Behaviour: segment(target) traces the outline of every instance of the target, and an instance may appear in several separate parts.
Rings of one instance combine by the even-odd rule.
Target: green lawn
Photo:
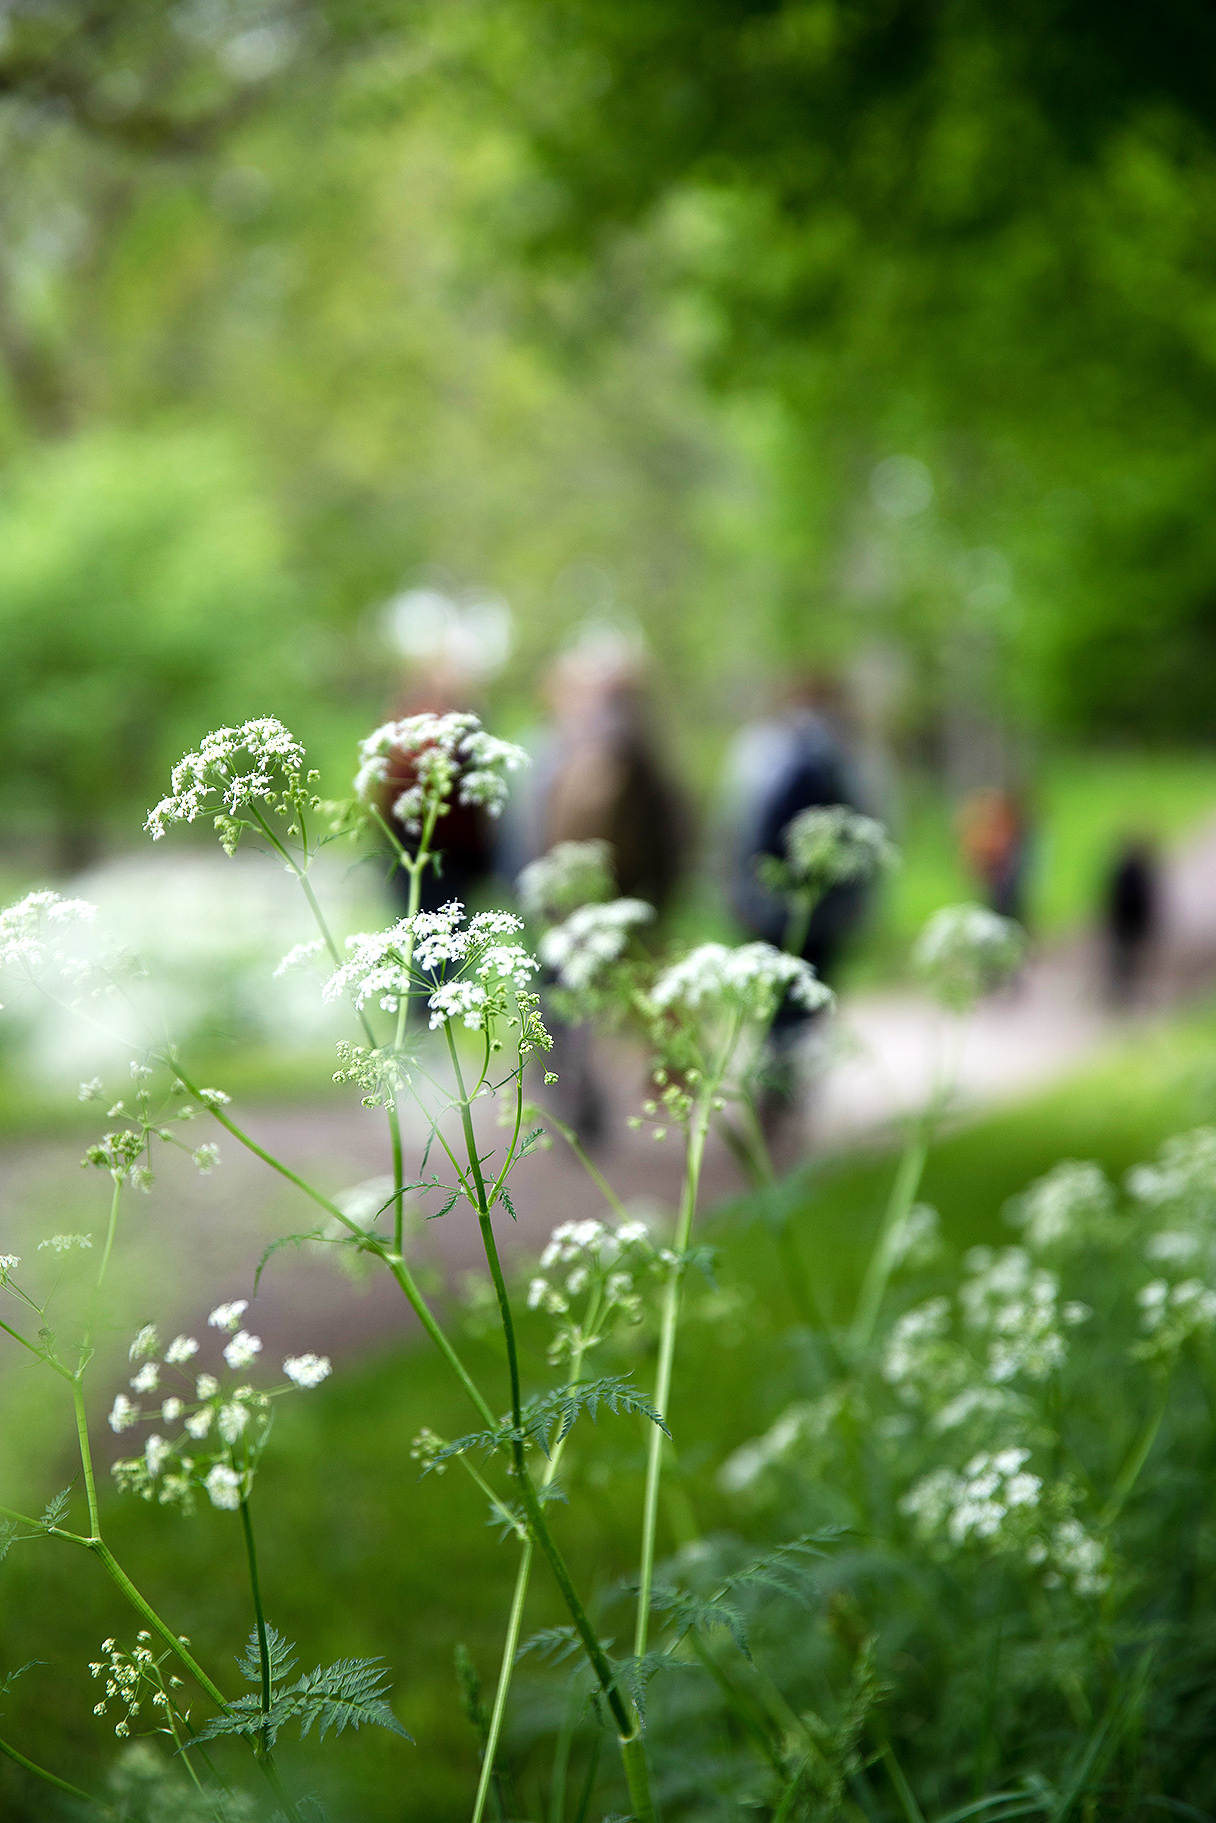
[[[383,1653],[393,1669],[396,1707],[418,1745],[362,1734],[325,1753],[288,1744],[282,1755],[293,1780],[315,1779],[334,1801],[336,1818],[368,1823],[466,1816],[475,1756],[452,1672],[455,1645],[465,1641],[485,1680],[491,1680],[516,1552],[483,1525],[483,1506],[459,1466],[419,1483],[408,1446],[422,1423],[448,1435],[467,1428],[461,1397],[430,1350],[408,1347],[342,1366],[321,1393],[289,1403],[278,1422],[256,1491],[270,1619],[300,1645],[305,1666],[348,1653]],[[706,1224],[721,1252],[717,1290],[694,1288],[680,1344],[673,1424],[692,1512],[705,1531],[738,1523],[712,1479],[725,1454],[767,1424],[796,1390],[797,1364],[789,1339],[798,1315],[786,1228],[812,1296],[839,1314],[848,1310],[892,1168],[886,1156],[832,1162],[791,1178],[767,1197],[742,1200]],[[1216,1106],[1215,1011],[1155,1033],[1054,1094],[964,1127],[935,1146],[923,1184],[954,1249],[1007,1234],[1000,1216],[1006,1198],[1062,1156],[1097,1157],[1115,1174],[1154,1152],[1163,1135],[1208,1117]],[[104,1635],[133,1633],[128,1611],[84,1554],[52,1542],[18,1547],[3,1568],[5,1662],[48,1661],[17,1684],[0,1727],[29,1753],[85,1784],[95,1784],[115,1745],[106,1725],[90,1715],[95,1693],[85,1667]],[[191,1519],[106,1496],[108,1531],[117,1554],[226,1684],[235,1686],[232,1655],[250,1624],[235,1519],[209,1511]],[[632,1570],[640,1483],[640,1439],[631,1422],[602,1417],[594,1454],[572,1451],[568,1508],[558,1509],[558,1529],[580,1578],[601,1592]],[[51,1494],[71,1476],[68,1413],[52,1431],[44,1411],[25,1446],[28,1498]],[[0,1814],[16,1823],[53,1816],[44,1793],[0,1762]],[[545,1705],[523,1669],[512,1752],[527,1767],[529,1730]],[[528,1626],[562,1619],[545,1575],[537,1572]],[[465,1345],[478,1376],[503,1384],[502,1364],[486,1343],[470,1337]],[[9,1424],[19,1424],[26,1369],[5,1364]],[[530,1373],[544,1374],[538,1331],[530,1332]],[[602,1623],[610,1634],[621,1620],[607,1612]],[[687,1524],[677,1505],[667,1524]]]

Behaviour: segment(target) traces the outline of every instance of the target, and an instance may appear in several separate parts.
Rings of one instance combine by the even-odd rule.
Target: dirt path
[[[1067,1074],[1193,995],[1216,975],[1216,829],[1215,824],[1190,845],[1170,870],[1168,932],[1142,1007],[1119,1013],[1102,1004],[1099,946],[1090,938],[1052,948],[1033,962],[1016,990],[987,1002],[963,1025],[959,1084],[961,1102],[977,1106],[1014,1098]],[[127,1222],[113,1277],[120,1290],[117,1330],[155,1318],[167,1326],[197,1325],[220,1298],[250,1294],[256,1261],[271,1239],[314,1228],[314,1206],[234,1142],[222,1136],[222,1161],[213,1175],[202,1179],[184,1159],[171,1158]],[[880,1131],[924,1098],[942,1050],[943,1021],[921,997],[893,992],[845,998],[836,1019],[826,1068],[807,1114],[789,1121],[781,1149],[789,1162],[809,1148],[840,1147]],[[267,1270],[252,1318],[269,1347],[351,1353],[398,1334],[414,1321],[386,1276],[354,1283],[328,1252],[310,1243],[278,1253]],[[334,1100],[304,1109],[233,1109],[256,1139],[329,1193],[383,1173],[390,1167],[383,1116]],[[101,1228],[104,1184],[79,1172],[79,1145],[59,1141],[8,1148],[0,1157],[0,1241],[4,1251],[31,1252],[48,1231]],[[673,1206],[682,1167],[676,1140],[659,1143],[625,1125],[643,1093],[641,1060],[617,1045],[600,1050],[610,1110],[597,1163],[624,1202],[660,1212]],[[600,1213],[601,1195],[562,1145],[525,1160],[512,1184],[520,1222],[502,1236],[506,1252],[532,1258],[557,1222]],[[467,1210],[458,1208],[440,1222],[421,1222],[409,1245],[429,1285],[453,1285],[482,1265],[477,1229]],[[716,1141],[706,1155],[705,1201],[711,1205],[742,1187],[737,1166]],[[479,1113],[485,1145],[502,1142],[488,1104]],[[424,1132],[417,1122],[410,1138],[420,1147]]]

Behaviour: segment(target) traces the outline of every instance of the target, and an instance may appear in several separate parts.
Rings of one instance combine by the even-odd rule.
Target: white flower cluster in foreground
[[[507,989],[523,992],[541,965],[521,944],[505,941],[523,931],[522,921],[511,913],[496,911],[478,913],[465,924],[462,905],[455,900],[435,913],[417,913],[413,919],[402,919],[381,932],[356,934],[346,940],[351,957],[330,976],[322,991],[326,1002],[350,993],[359,1010],[373,999],[386,1011],[395,1012],[412,991],[426,993],[432,1030],[457,1017],[470,1029],[483,1030],[488,1014],[501,1006]]]
[[[207,808],[221,807],[228,818],[236,818],[241,811],[264,803],[274,805],[282,799],[285,787],[294,785],[305,764],[305,749],[276,718],[254,718],[235,728],[224,727],[207,734],[197,751],[187,754],[173,767],[170,792],[148,814],[145,826],[155,840],[159,840],[173,822],[193,822]]]
[[[1089,1239],[1101,1236],[1114,1207],[1114,1188],[1096,1163],[1062,1159],[1047,1175],[1033,1183],[1007,1210],[1007,1219],[1022,1230],[1025,1244],[1034,1251],[1066,1250],[1082,1245]]]
[[[796,815],[786,827],[783,836],[790,879],[796,885],[825,889],[833,886],[864,881],[894,864],[897,854],[880,822],[841,805],[808,808]]]
[[[483,806],[492,817],[500,814],[509,793],[505,775],[531,763],[525,749],[485,733],[477,715],[458,713],[439,715],[427,713],[383,724],[361,743],[359,769],[354,781],[355,795],[363,802],[372,802],[395,771],[412,773],[413,782],[395,798],[391,811],[414,834],[419,834],[430,814],[443,815],[456,788],[459,804]]]
[[[247,1494],[268,1429],[272,1398],[293,1388],[314,1389],[332,1372],[328,1358],[311,1353],[286,1358],[282,1366],[287,1384],[266,1392],[234,1380],[262,1354],[262,1339],[239,1327],[248,1300],[238,1299],[218,1305],[208,1316],[208,1325],[229,1336],[222,1355],[233,1381],[226,1383],[211,1372],[186,1373],[201,1347],[195,1336],[176,1335],[158,1360],[159,1340],[156,1325],[144,1325],[130,1344],[129,1359],[142,1362],[128,1384],[139,1400],[122,1391],[115,1396],[108,1420],[116,1435],[156,1418],[167,1427],[181,1424],[181,1433],[172,1441],[156,1431],[147,1436],[142,1456],[116,1462],[111,1470],[122,1487],[150,1500],[191,1508],[196,1489],[202,1487],[215,1507],[235,1511]],[[176,1376],[178,1392],[161,1385],[164,1371]],[[159,1402],[146,1410],[142,1401],[159,1394]]]
[[[1044,1569],[1044,1581],[1051,1587],[1067,1582],[1079,1596],[1099,1596],[1109,1584],[1102,1545],[1071,1514],[1054,1522],[1044,1508],[1043,1479],[1026,1468],[1031,1451],[1017,1446],[975,1454],[959,1473],[942,1467],[923,1477],[902,1499],[898,1505],[924,1539],[938,1537],[956,1549],[977,1543],[995,1551],[1020,1555],[1029,1566]]]
[[[674,1009],[695,1013],[705,1010],[733,1009],[748,1018],[770,1017],[787,992],[797,1005],[810,1012],[829,1004],[834,997],[809,964],[766,943],[755,942],[733,947],[708,941],[661,973],[649,996],[659,1010]]]
[[[555,972],[561,986],[572,991],[583,991],[592,986],[605,967],[618,960],[625,951],[633,928],[655,919],[655,909],[643,900],[620,898],[601,904],[587,904],[580,907],[563,923],[547,931],[540,939],[539,950],[542,961]]]
[[[562,1319],[549,1353],[554,1362],[601,1339],[607,1327],[618,1320],[635,1321],[641,1316],[641,1299],[636,1288],[638,1275],[673,1259],[668,1250],[654,1248],[647,1223],[632,1219],[610,1226],[593,1219],[563,1223],[555,1228],[539,1259],[542,1272],[530,1280],[527,1293],[528,1308]],[[583,1300],[577,1322],[571,1313],[576,1300]]]
[[[931,991],[947,1005],[959,1010],[970,1006],[981,995],[1013,977],[1025,957],[1026,937],[1020,925],[979,905],[964,904],[942,908],[928,921],[913,950],[913,964]]]
[[[1055,1274],[1042,1267],[1035,1267],[1025,1249],[1014,1247],[995,1252],[988,1247],[972,1248],[964,1262],[971,1276],[963,1281],[958,1294],[968,1325],[988,1338],[987,1378],[998,1384],[1022,1375],[1033,1381],[1042,1380],[1063,1365],[1068,1351],[1061,1327],[1082,1323],[1092,1314],[1087,1306],[1075,1301],[1059,1304],[1059,1280]]]
[[[1164,1279],[1157,1279],[1143,1286],[1136,1296],[1141,1313],[1141,1326],[1147,1339],[1134,1350],[1142,1358],[1170,1355],[1194,1335],[1211,1331],[1216,1324],[1216,1293],[1201,1281],[1191,1278],[1172,1285]]]
[[[99,908],[83,898],[65,898],[49,890],[35,891],[0,911],[0,966],[34,982],[49,976],[73,990],[82,989],[97,971],[92,960],[74,953],[64,940],[73,927],[92,925]]]
[[[516,890],[524,915],[531,919],[558,919],[581,907],[609,900],[615,895],[611,845],[604,840],[561,841],[521,871],[516,880]]]

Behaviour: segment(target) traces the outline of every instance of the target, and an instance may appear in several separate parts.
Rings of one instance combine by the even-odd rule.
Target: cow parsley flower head
[[[238,1299],[221,1304],[213,1309],[208,1317],[208,1325],[231,1332],[236,1331],[241,1316],[248,1307],[248,1300]]]
[[[363,933],[347,939],[349,959],[333,972],[322,993],[327,1001],[349,993],[359,1009],[373,999],[386,1011],[396,1011],[411,992],[427,997],[432,1030],[454,1018],[475,1030],[483,1029],[489,1016],[505,1011],[509,993],[523,993],[541,965],[522,945],[508,940],[523,931],[522,921],[511,913],[487,910],[465,921],[463,906],[455,900],[436,912],[421,912],[378,933]]]
[[[959,1296],[968,1325],[988,1337],[988,1378],[997,1385],[1020,1375],[1034,1381],[1044,1380],[1066,1360],[1067,1348],[1061,1327],[1086,1321],[1090,1313],[1086,1306],[1073,1303],[1060,1307],[1057,1275],[1034,1265],[1024,1248],[1007,1248],[996,1254],[988,1247],[973,1248],[964,1261],[970,1275],[962,1283]]]
[[[968,1008],[983,994],[1009,980],[1023,963],[1026,947],[1025,934],[1020,925],[979,905],[963,904],[943,908],[930,919],[913,948],[914,967],[937,998],[956,1011]]]
[[[298,1357],[288,1357],[283,1364],[283,1370],[288,1379],[301,1389],[313,1389],[329,1376],[332,1370],[329,1357],[319,1357],[313,1353],[307,1353]]]
[[[185,754],[172,770],[170,791],[149,813],[144,827],[158,841],[173,823],[192,822],[206,810],[216,810],[226,849],[234,851],[243,821],[242,812],[265,804],[285,811],[305,800],[304,779],[305,749],[275,717],[249,719],[238,727],[224,727],[207,734],[197,751]]]
[[[20,1257],[9,1254],[0,1255],[0,1286],[8,1283],[10,1274],[20,1266]]]
[[[861,883],[895,864],[897,854],[882,824],[843,805],[807,808],[792,819],[783,832],[788,880],[791,887],[823,891],[838,885]]]
[[[560,842],[521,871],[516,880],[516,891],[524,913],[529,919],[557,921],[581,907],[610,900],[615,891],[611,844],[599,839]]]
[[[561,986],[575,992],[589,988],[604,969],[625,952],[632,929],[655,918],[654,908],[643,900],[620,898],[601,904],[586,904],[575,910],[565,922],[547,931],[540,939],[539,951],[542,961],[555,972]]]
[[[381,725],[360,744],[360,766],[354,781],[355,796],[363,803],[372,803],[392,780],[406,777],[410,781],[392,802],[393,815],[413,834],[419,834],[429,819],[445,814],[454,796],[461,805],[480,805],[492,816],[500,815],[508,794],[506,775],[531,763],[525,749],[485,733],[476,715],[464,713],[436,714],[426,713]]]
[[[261,1351],[263,1345],[260,1338],[244,1330],[240,1330],[225,1347],[223,1351],[225,1361],[233,1371],[238,1371],[251,1365]]]
[[[1162,1357],[1176,1352],[1192,1336],[1211,1331],[1216,1323],[1216,1293],[1198,1280],[1191,1278],[1172,1285],[1164,1279],[1157,1279],[1143,1286],[1136,1296],[1141,1313],[1141,1326],[1147,1339],[1133,1351],[1142,1358]]]
[[[1113,1188],[1097,1163],[1063,1160],[1010,1204],[1006,1218],[1021,1229],[1027,1246],[1037,1252],[1074,1247],[1082,1244],[1103,1225],[1113,1210],[1114,1198]]]
[[[831,1003],[833,996],[808,963],[760,941],[731,948],[715,941],[702,944],[662,973],[650,993],[654,1007],[698,1013],[703,1010],[735,1009],[752,1018],[769,1018],[786,994],[805,1011],[814,1011]]]
[[[163,1357],[167,1365],[182,1365],[193,1357],[198,1351],[199,1345],[196,1339],[178,1334],[170,1344]]]
[[[215,1463],[204,1480],[204,1485],[213,1505],[220,1510],[235,1511],[239,1508],[243,1492],[243,1478],[225,1463]]]
[[[0,911],[0,968],[11,970],[28,979],[54,976],[71,988],[82,988],[97,972],[93,961],[74,953],[66,940],[73,927],[92,924],[99,908],[84,899],[63,897],[49,890],[35,891]]]
[[[1164,1142],[1156,1163],[1137,1165],[1126,1175],[1126,1188],[1137,1201],[1151,1208],[1163,1208],[1174,1205],[1182,1206],[1190,1217],[1209,1223],[1216,1221],[1216,1128],[1202,1127],[1190,1132],[1173,1136]]]
[[[90,1250],[93,1244],[91,1235],[82,1233],[62,1233],[48,1237],[38,1243],[38,1251],[49,1250],[60,1255],[76,1250]]]
[[[158,1346],[158,1335],[156,1325],[150,1324],[141,1328],[129,1347],[129,1360],[143,1359],[156,1353]]]

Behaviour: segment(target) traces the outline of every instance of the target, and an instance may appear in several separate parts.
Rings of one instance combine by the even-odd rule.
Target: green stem
[[[82,1353],[86,1354],[90,1351],[95,1324],[98,1304],[108,1269],[117,1228],[119,1206],[123,1180],[119,1176],[114,1182],[105,1243],[90,1306],[89,1318]]]
[[[261,1677],[261,1707],[264,1718],[270,1714],[272,1698],[271,1663],[267,1629],[261,1594],[255,1543],[247,1496],[241,1500],[240,1506],[257,1631]],[[267,1728],[263,1728],[255,1752],[255,1758],[284,1810],[289,1823],[302,1823],[297,1807],[284,1786],[273,1757]]]
[[[542,1111],[545,1122],[554,1126],[576,1157],[603,1197],[620,1219],[627,1219],[627,1211],[617,1195],[586,1152],[574,1131],[547,1108]]]
[[[483,1760],[471,1823],[480,1823],[495,1771],[498,1744],[518,1641],[530,1575],[534,1547],[530,1537],[523,1544],[515,1583],[495,1697],[483,1753]]]
[[[1172,1380],[1167,1376],[1163,1381],[1157,1402],[1117,1477],[1110,1497],[1099,1519],[1099,1530],[1105,1530],[1112,1525],[1129,1497],[1150,1452],[1167,1409]]]
[[[806,1754],[798,1764],[782,1796],[777,1809],[773,1814],[772,1823],[786,1823],[792,1814],[794,1804],[810,1761],[810,1755]]]
[[[88,1507],[90,1536],[97,1540],[100,1535],[100,1525],[94,1473],[81,1380],[79,1372],[72,1380],[73,1400],[79,1449]]]
[[[261,1676],[261,1705],[263,1716],[269,1715],[272,1700],[271,1665],[266,1624],[261,1595],[255,1542],[247,1496],[240,1501],[240,1507],[258,1639]],[[267,1751],[268,1741],[263,1733],[262,1752]]]
[[[684,1269],[697,1203],[703,1155],[714,1095],[712,1089],[702,1095],[692,1113],[687,1140],[685,1176],[674,1246],[677,1258],[669,1270],[661,1318],[658,1359],[653,1404],[660,1419],[666,1423]],[[640,1577],[634,1641],[634,1657],[641,1661],[647,1645],[664,1431],[656,1424],[649,1435],[642,1524]]]
[[[850,1342],[857,1351],[867,1346],[871,1340],[884,1293],[894,1264],[896,1241],[905,1223],[919,1187],[928,1153],[928,1135],[925,1122],[918,1122],[912,1131],[902,1154],[877,1238],[869,1260],[850,1334]]]
[[[498,1421],[424,1301],[404,1258],[376,1243],[369,1248],[385,1263],[432,1341],[442,1354],[481,1417],[489,1427]],[[221,1107],[211,1107],[210,1113],[240,1143],[363,1241],[368,1242],[367,1234],[330,1199],[255,1141],[232,1121]],[[198,1097],[199,1091],[175,1061],[170,1066],[189,1092]]]
[[[179,1637],[175,1635],[140,1593],[120,1566],[107,1545],[99,1537],[91,1540],[77,1540],[93,1551],[128,1601],[177,1656],[207,1695],[221,1711],[229,1708],[226,1698],[197,1662]]]
[[[492,1776],[507,1698],[514,1667],[519,1634],[534,1552],[533,1540],[529,1536],[523,1543],[486,1744],[484,1761],[471,1823],[480,1823]],[[554,1446],[542,1478],[542,1488],[548,1488],[556,1475],[567,1438],[560,1438]],[[581,1378],[585,1349],[580,1346],[573,1352],[568,1384],[574,1386]],[[588,1329],[593,1328],[593,1319],[588,1319]]]
[[[527,1469],[521,1432],[520,1377],[514,1323],[491,1220],[471,1116],[471,1111],[450,1022],[445,1031],[457,1087],[468,1161],[475,1188],[482,1239],[499,1306],[508,1361],[511,1392],[513,1468],[532,1536],[546,1557],[617,1726],[628,1787],[639,1823],[653,1823],[654,1814],[644,1754],[636,1721],[629,1714],[610,1665],[578,1595],[562,1555],[548,1527]]]
[[[74,1785],[38,1765],[1,1738],[0,1740],[0,1753],[28,1772],[61,1791],[90,1805],[96,1802],[90,1795]]]

